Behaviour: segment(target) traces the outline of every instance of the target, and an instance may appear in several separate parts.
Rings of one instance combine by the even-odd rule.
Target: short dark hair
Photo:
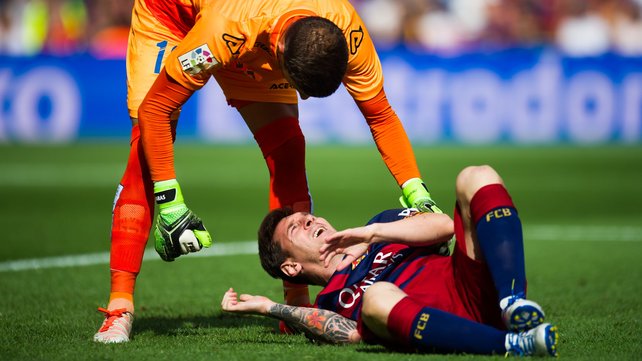
[[[291,208],[278,208],[271,211],[266,215],[261,224],[258,231],[259,255],[262,267],[268,274],[274,278],[281,279],[296,283],[303,283],[298,277],[290,277],[282,272],[281,267],[287,256],[281,247],[279,243],[274,240],[274,235],[276,228],[280,221],[294,213]]]
[[[348,59],[348,50],[345,36],[340,28],[331,21],[321,17],[314,16],[303,18],[294,22],[286,32],[284,40],[284,47],[283,56],[284,66],[297,89],[306,94],[313,97],[327,97],[337,90],[346,72]]]

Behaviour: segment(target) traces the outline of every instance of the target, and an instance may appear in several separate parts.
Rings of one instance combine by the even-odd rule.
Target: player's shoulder
[[[367,225],[375,223],[384,223],[393,222],[402,219],[411,217],[421,212],[414,208],[398,208],[396,209],[391,209],[385,210],[379,213],[373,217],[366,223]]]

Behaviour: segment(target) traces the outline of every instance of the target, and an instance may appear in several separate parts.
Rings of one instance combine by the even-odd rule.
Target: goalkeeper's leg
[[[133,297],[136,278],[140,270],[144,251],[152,224],[154,204],[152,182],[145,161],[142,148],[139,143],[140,133],[138,125],[134,125],[132,129],[131,145],[127,167],[119,185],[115,198],[114,203],[111,233],[111,255],[110,259],[111,277],[111,285],[110,300],[106,310],[112,311],[123,310],[127,313],[118,313],[131,316],[134,311],[134,304]],[[113,336],[114,332],[102,326],[100,331],[96,334],[95,340],[101,342],[124,342],[129,335],[116,332],[116,340]],[[105,318],[106,323],[113,315]],[[118,325],[118,322],[109,324]]]
[[[297,211],[311,212],[312,205],[305,169],[305,140],[296,116],[298,114],[296,105],[292,104],[262,103],[247,103],[237,107],[253,133],[255,139],[261,150],[270,174],[269,201],[269,210],[284,207],[290,207]],[[302,306],[311,304],[307,285],[284,283],[284,297],[287,304]],[[273,119],[265,119],[265,114],[271,114]]]

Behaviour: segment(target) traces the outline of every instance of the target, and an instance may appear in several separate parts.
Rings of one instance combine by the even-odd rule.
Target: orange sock
[[[273,209],[286,206],[292,207],[296,211],[311,211],[311,198],[309,192],[305,167],[305,140],[297,119],[293,117],[286,117],[268,124],[257,131],[254,136],[263,154],[270,174],[269,201],[269,209]]]
[[[145,247],[148,239],[153,219],[154,204],[153,193],[153,184],[148,169],[140,142],[140,131],[137,124],[132,129],[132,135],[129,159],[114,202],[111,233],[111,258],[110,263],[111,269],[131,272],[137,274],[140,270]]]
[[[111,290],[108,310],[124,308],[133,313],[133,296],[136,277],[140,269],[145,248],[151,227],[154,207],[153,192],[153,186],[140,143],[140,131],[137,124],[132,129],[131,147],[127,167],[121,181],[114,203],[111,232],[111,252],[110,256],[111,280]]]
[[[131,272],[125,271],[111,270],[111,288],[110,299],[108,307],[109,310],[113,310],[123,308],[132,313],[134,312],[133,296],[137,274]]]
[[[305,167],[305,140],[297,119],[293,117],[285,117],[267,125],[257,131],[254,136],[262,152],[269,170],[270,180],[269,209],[273,209],[287,206],[292,208],[296,211],[310,212],[312,204],[307,182]],[[290,305],[303,306],[310,306],[310,300],[308,286],[304,285],[283,282],[284,296],[285,302]]]
[[[284,299],[288,305],[305,307],[310,306],[309,290],[307,285],[291,283],[283,280]]]

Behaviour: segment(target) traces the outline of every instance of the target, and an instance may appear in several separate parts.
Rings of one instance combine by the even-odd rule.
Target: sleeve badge
[[[181,65],[183,71],[192,76],[198,75],[202,72],[207,71],[217,64],[219,63],[213,56],[207,44],[204,44],[186,53],[179,56],[178,59]]]

